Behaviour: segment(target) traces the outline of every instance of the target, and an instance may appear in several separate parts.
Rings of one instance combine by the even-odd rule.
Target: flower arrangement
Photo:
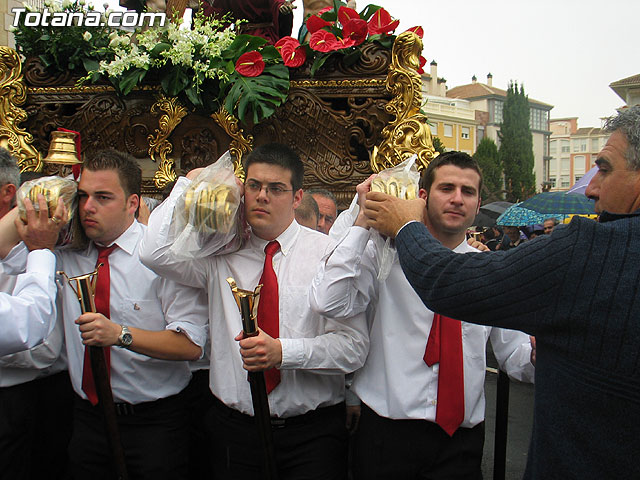
[[[370,4],[360,13],[347,7],[345,3],[334,0],[334,5],[307,19],[306,25],[311,35],[309,42],[302,44],[292,37],[284,37],[273,46],[261,37],[237,34],[237,25],[226,18],[217,20],[197,14],[190,29],[182,27],[180,22],[168,22],[162,27],[152,27],[138,32],[127,32],[107,27],[90,27],[75,25],[64,27],[28,27],[21,23],[14,32],[18,51],[26,57],[37,56],[50,71],[75,71],[81,75],[81,83],[109,80],[120,94],[126,95],[150,77],[158,79],[162,90],[167,96],[176,96],[187,105],[210,112],[217,110],[222,105],[244,123],[257,123],[270,116],[287,98],[289,87],[289,68],[297,68],[310,61],[313,76],[331,55],[341,55],[348,66],[360,58],[360,46],[366,42],[375,42],[386,48],[391,48],[399,21],[392,18],[386,10]],[[94,9],[83,0],[45,0],[45,4],[52,12],[86,12]],[[415,27],[414,31],[421,36],[422,28]]]

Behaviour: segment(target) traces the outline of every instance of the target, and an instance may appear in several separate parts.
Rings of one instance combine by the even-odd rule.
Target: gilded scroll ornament
[[[173,151],[173,145],[169,142],[168,138],[176,127],[188,113],[186,108],[181,105],[176,97],[168,98],[161,94],[152,106],[150,110],[152,115],[158,115],[161,111],[166,113],[159,118],[159,128],[154,131],[156,133],[148,136],[149,146],[149,155],[153,161],[159,163],[158,169],[155,173],[154,178],[154,182],[158,189],[162,189],[168,184],[176,180],[175,161],[167,156]]]
[[[0,146],[6,148],[17,158],[21,171],[40,171],[42,167],[42,161],[40,153],[33,147],[33,136],[18,125],[27,120],[27,114],[20,106],[26,102],[27,88],[23,80],[21,61],[16,51],[8,47],[0,46]]]
[[[391,63],[387,77],[386,84],[387,90],[393,94],[393,98],[385,107],[386,112],[395,116],[394,120],[384,128],[381,135],[383,139],[379,147],[374,147],[370,160],[372,170],[377,173],[384,169],[392,167],[400,163],[411,155],[416,154],[418,168],[425,168],[433,158],[438,155],[433,146],[429,126],[426,117],[420,113],[420,107],[422,102],[421,79],[417,72],[422,45],[421,39],[412,32],[404,32],[396,38],[393,46]]]
[[[245,174],[242,164],[242,159],[244,155],[250,152],[253,148],[253,143],[254,139],[252,135],[245,136],[237,118],[226,111],[225,107],[221,107],[218,111],[212,114],[211,117],[218,125],[222,127],[225,131],[232,139],[230,144],[229,151],[234,161],[234,172],[237,177],[244,180]]]

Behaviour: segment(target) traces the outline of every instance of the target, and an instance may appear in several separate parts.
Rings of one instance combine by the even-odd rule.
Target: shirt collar
[[[618,220],[626,218],[631,218],[635,217],[640,216],[640,209],[633,212],[629,213],[622,214],[612,213],[605,211],[602,212],[599,218],[599,222],[602,223]]]
[[[135,218],[133,222],[128,229],[124,232],[113,242],[110,245],[106,245],[107,247],[115,244],[121,249],[130,255],[132,255],[141,236],[142,229],[141,225]]]
[[[295,218],[290,225],[275,239],[280,245],[280,250],[285,257],[294,244],[296,238],[301,229]],[[258,237],[252,232],[250,239],[250,243],[253,248],[263,251],[265,247],[269,242]]]

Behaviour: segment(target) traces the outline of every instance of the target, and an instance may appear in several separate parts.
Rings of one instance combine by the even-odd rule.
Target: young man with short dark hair
[[[312,287],[311,298],[313,308],[325,315],[343,319],[359,312],[367,312],[370,329],[370,351],[364,366],[355,373],[351,389],[362,401],[362,411],[355,440],[354,478],[365,480],[380,478],[479,479],[484,440],[484,382],[486,341],[490,338],[496,357],[503,368],[518,379],[531,381],[533,373],[530,357],[531,350],[528,336],[520,332],[488,328],[441,318],[425,307],[407,282],[396,257],[387,278],[380,279],[383,253],[366,224],[367,219],[361,210],[349,232],[323,265]],[[478,251],[467,244],[465,233],[477,214],[480,204],[481,174],[476,162],[465,153],[447,152],[432,161],[421,177],[419,196],[427,202],[421,220],[442,245],[458,253]],[[432,360],[432,337],[443,345],[438,362]],[[356,188],[361,202],[369,189],[373,176]],[[446,344],[441,334],[445,323],[453,328],[453,341]],[[443,356],[455,349],[458,357],[444,361]],[[447,384],[456,394],[455,398],[445,396]],[[440,409],[456,405],[452,412]],[[455,370],[449,366],[457,361]]]
[[[185,261],[173,257],[168,247],[173,240],[168,234],[175,202],[199,171],[194,171],[179,179],[168,200],[152,212],[143,247],[143,261],[159,273],[208,291],[212,350],[210,373],[210,388],[216,400],[206,421],[211,432],[213,473],[216,479],[253,479],[261,477],[263,453],[257,435],[249,385],[246,371],[265,371],[275,447],[276,463],[280,479],[346,479],[347,434],[344,417],[344,374],[359,368],[364,362],[368,346],[364,316],[358,314],[348,322],[335,322],[312,312],[308,304],[308,291],[318,265],[331,246],[329,237],[301,226],[295,221],[294,213],[302,198],[303,164],[294,152],[281,144],[267,144],[252,150],[245,163],[244,215],[251,228],[251,235],[237,252]],[[269,312],[258,309],[259,335],[244,339],[240,313],[227,281],[232,276],[239,288],[253,291],[258,284],[263,284],[259,305],[269,305]]]
[[[114,463],[104,430],[104,424],[88,352],[88,346],[103,347],[110,366],[110,383],[116,405],[117,423],[130,478],[163,479],[187,478],[187,407],[181,394],[191,378],[187,360],[198,359],[207,336],[205,303],[196,301],[202,292],[161,278],[140,263],[138,249],[145,227],[134,220],[139,201],[141,170],[132,158],[122,153],[108,150],[100,152],[85,160],[78,187],[78,215],[83,230],[90,241],[86,247],[79,249],[64,248],[56,250],[58,268],[70,277],[87,274],[98,268],[95,292],[96,313],[82,314],[76,293],[65,279],[61,288],[62,305],[69,372],[76,395],[73,432],[69,450],[72,474],[75,478],[112,479]],[[27,251],[22,244],[14,248],[4,263],[17,264]]]

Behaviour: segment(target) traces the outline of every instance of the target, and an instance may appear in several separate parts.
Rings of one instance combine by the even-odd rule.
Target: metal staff
[[[118,480],[127,480],[128,476],[126,468],[125,457],[118,429],[116,412],[103,347],[88,346],[90,359],[98,400],[102,410],[108,442],[113,458]],[[57,272],[65,277],[76,294],[80,303],[82,313],[92,312],[96,313],[94,298],[98,269],[104,264],[100,263],[93,272],[69,278],[65,272]]]
[[[260,372],[248,372],[248,378],[250,385],[255,420],[259,438],[263,448],[263,459],[264,479],[269,480],[277,480],[278,476],[275,456],[275,452],[267,392],[264,374],[261,370]],[[258,334],[256,323],[257,312],[260,290],[263,285],[258,285],[254,291],[244,290],[238,288],[233,278],[229,277],[227,281],[230,286],[242,317],[243,331],[245,337],[250,337]]]

